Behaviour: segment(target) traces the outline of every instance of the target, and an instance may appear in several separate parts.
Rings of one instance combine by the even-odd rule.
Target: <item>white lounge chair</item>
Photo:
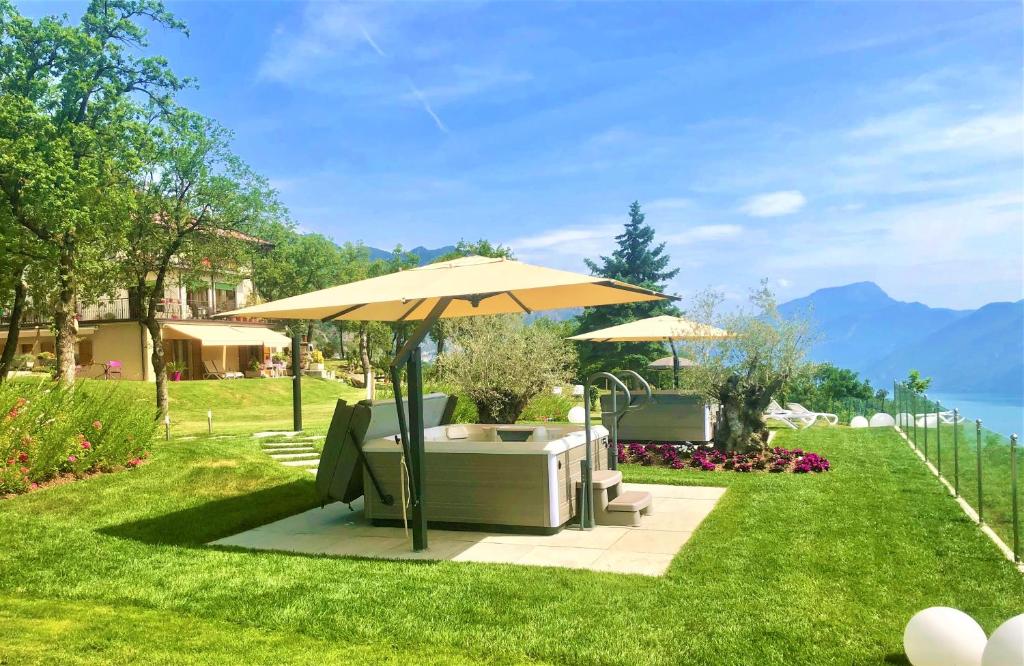
[[[827,424],[833,426],[838,424],[838,417],[836,414],[820,412],[814,412],[807,409],[798,403],[787,403],[787,409],[794,414],[805,417],[812,418],[812,424],[819,419],[824,420]]]
[[[800,429],[808,427],[814,423],[817,417],[805,415],[797,414],[791,410],[782,408],[774,399],[769,404],[763,416],[767,420],[773,420],[781,423],[792,429]]]

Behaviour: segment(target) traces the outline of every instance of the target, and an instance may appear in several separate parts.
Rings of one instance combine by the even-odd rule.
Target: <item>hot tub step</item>
[[[627,491],[620,494],[616,497],[608,502],[607,511],[612,512],[641,512],[650,507],[652,503],[652,497],[651,493],[642,491]]]
[[[621,472],[614,470],[596,470],[592,472],[593,491],[613,488],[619,485],[622,480],[622,476]],[[583,483],[579,480],[577,484],[577,488]]]

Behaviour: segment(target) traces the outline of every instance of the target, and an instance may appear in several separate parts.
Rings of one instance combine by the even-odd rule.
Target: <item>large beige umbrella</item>
[[[427,548],[423,461],[424,445],[420,344],[433,324],[440,318],[532,312],[544,310],[662,300],[669,296],[614,280],[526,264],[513,260],[470,256],[334,287],[237,310],[224,315],[285,319],[420,321],[418,326],[390,364],[403,445],[408,447],[410,477],[414,551]],[[408,366],[409,422],[407,426],[400,389],[402,364]]]
[[[572,336],[571,340],[595,342],[669,342],[673,357],[674,386],[678,389],[680,361],[674,342],[682,340],[687,341],[725,339],[733,336],[726,330],[680,317],[661,315]]]

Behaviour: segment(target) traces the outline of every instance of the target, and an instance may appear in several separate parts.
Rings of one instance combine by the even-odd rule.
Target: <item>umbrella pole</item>
[[[400,349],[390,366],[394,391],[396,407],[403,447],[407,452],[409,468],[412,514],[413,551],[422,551],[428,548],[427,519],[425,508],[425,439],[423,423],[423,407],[422,366],[420,345],[432,326],[441,316],[453,299],[446,297],[439,300]],[[407,422],[401,394],[401,367],[404,363],[408,369],[409,417]]]
[[[300,340],[298,336],[292,336],[292,368],[293,380],[292,384],[293,388],[293,430],[297,432],[302,430],[302,412],[301,387]]]
[[[680,361],[674,340],[669,339],[668,341],[671,349],[673,361],[673,388],[677,390],[679,389]]]

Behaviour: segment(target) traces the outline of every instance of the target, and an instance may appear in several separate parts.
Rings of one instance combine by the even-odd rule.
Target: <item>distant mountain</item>
[[[424,265],[430,263],[439,257],[456,249],[454,245],[449,245],[433,249],[429,249],[421,246],[405,251],[416,255],[420,258],[420,265]],[[384,250],[372,247],[369,247],[370,255],[371,260],[384,259],[390,258],[393,254],[391,250]]]
[[[894,300],[873,282],[863,282],[825,289],[780,305],[783,316],[807,315],[813,322],[821,339],[811,350],[811,358],[856,370],[877,386],[887,387],[894,378],[903,378],[912,367],[933,378],[933,388],[938,391],[1024,394],[1024,301],[1013,303],[993,303],[976,310],[953,310]]]

